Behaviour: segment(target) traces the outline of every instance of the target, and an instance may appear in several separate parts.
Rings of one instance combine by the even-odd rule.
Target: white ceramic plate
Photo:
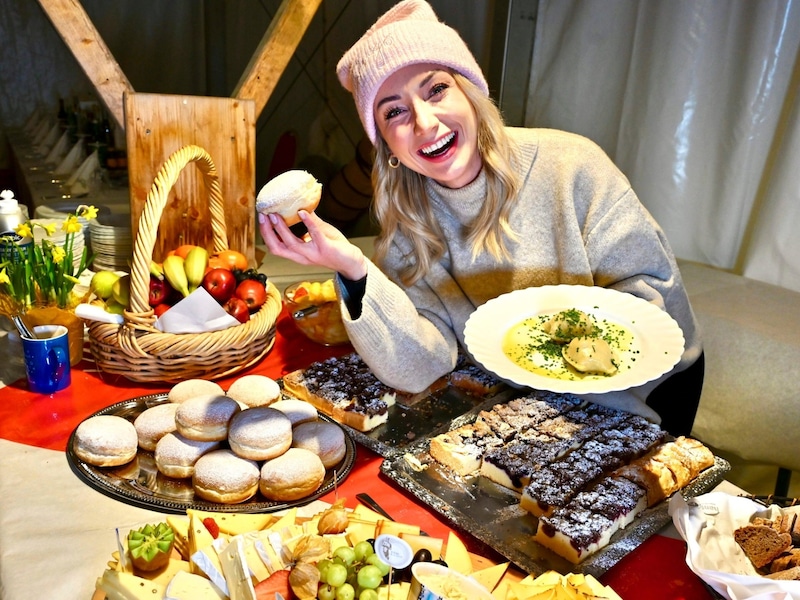
[[[516,290],[493,299],[478,308],[469,318],[465,327],[465,342],[470,353],[487,369],[505,380],[535,389],[577,394],[602,393],[635,387],[657,378],[668,371],[679,361],[684,349],[683,333],[675,320],[658,307],[632,295],[601,287],[554,285]],[[570,309],[577,309],[589,314],[599,323],[605,321],[628,330],[632,337],[631,345],[619,353],[619,371],[611,376],[589,375],[572,379],[565,379],[566,373],[543,374],[526,369],[511,360],[503,351],[503,341],[508,331],[527,318],[553,314]]]

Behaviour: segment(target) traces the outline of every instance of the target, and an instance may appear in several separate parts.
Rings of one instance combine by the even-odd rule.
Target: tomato
[[[265,302],[267,297],[266,288],[260,281],[251,279],[245,279],[237,285],[235,292],[235,296],[245,301],[251,313],[259,309]]]
[[[248,262],[246,257],[241,253],[237,251],[228,249],[219,252],[214,255],[214,257],[218,258],[225,264],[224,266],[232,271],[235,269],[246,270],[248,267]]]

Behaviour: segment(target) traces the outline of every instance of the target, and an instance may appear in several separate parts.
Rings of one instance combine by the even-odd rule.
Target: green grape
[[[359,570],[357,580],[359,586],[370,589],[376,589],[382,581],[383,576],[378,566],[366,564]]]
[[[347,568],[343,565],[336,563],[334,563],[327,568],[325,582],[331,586],[338,588],[346,582],[348,573],[347,572]]]
[[[322,559],[317,563],[317,567],[319,571],[320,575],[320,580],[325,582],[325,573],[327,570],[333,563],[330,559]]]
[[[358,596],[358,600],[378,600],[379,597],[377,591],[374,589],[363,589]]]
[[[318,589],[317,596],[318,600],[336,600],[336,588],[328,584],[322,584]]]
[[[348,566],[352,565],[355,561],[356,557],[354,549],[348,546],[342,546],[337,548],[334,552],[334,558],[340,558],[344,564]]]
[[[390,566],[382,561],[377,554],[372,554],[366,558],[366,563],[369,565],[373,565],[377,567],[380,571],[382,577],[386,576],[390,570]]]
[[[335,600],[355,600],[355,591],[352,585],[345,583],[340,587],[336,591]]]
[[[361,541],[356,544],[354,548],[355,558],[356,561],[360,562],[364,561],[367,556],[374,554],[374,550],[372,544],[366,541]]]

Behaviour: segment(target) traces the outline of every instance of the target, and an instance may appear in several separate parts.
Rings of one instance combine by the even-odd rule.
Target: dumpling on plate
[[[600,337],[575,337],[567,345],[562,348],[562,355],[566,362],[580,372],[593,374],[612,375],[618,370],[614,360],[614,354],[609,343]]]
[[[548,334],[553,341],[560,343],[568,342],[574,338],[592,334],[595,328],[592,319],[585,313],[576,309],[569,309],[557,313],[544,323],[542,328],[544,332]]]

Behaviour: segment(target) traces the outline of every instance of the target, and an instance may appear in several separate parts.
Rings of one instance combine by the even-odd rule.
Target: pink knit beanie
[[[469,79],[488,96],[488,85],[477,62],[457,32],[440,21],[428,3],[423,0],[403,0],[387,12],[346,52],[337,65],[337,74],[342,85],[353,95],[360,118],[368,137],[375,144],[378,136],[373,113],[373,104],[379,88],[390,75],[399,69],[412,64],[429,63],[441,65],[452,69]]]

